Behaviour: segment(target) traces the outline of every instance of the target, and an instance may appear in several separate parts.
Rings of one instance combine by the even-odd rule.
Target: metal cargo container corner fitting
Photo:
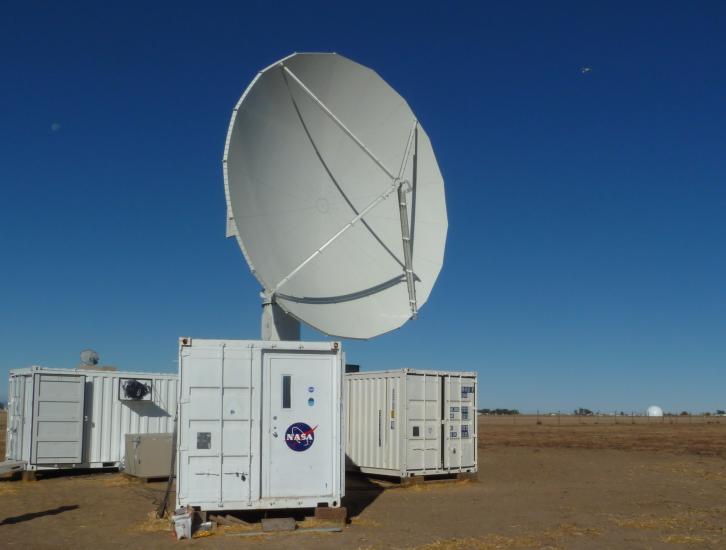
[[[477,471],[477,437],[476,408],[477,374],[473,372],[451,372],[408,369],[345,374],[346,428],[347,432],[346,451],[348,469],[366,473],[402,477],[451,474]]]
[[[215,340],[181,338],[179,352],[179,433],[177,471],[177,506],[195,506],[204,511],[317,507],[322,506],[339,507],[344,493],[344,455],[342,443],[343,418],[342,395],[343,354],[338,342]]]
[[[174,428],[177,394],[177,374],[110,371],[87,369],[60,369],[35,367],[10,370],[6,454],[7,461],[22,461],[22,469],[37,470],[68,468],[101,468],[122,466],[125,453],[125,435],[131,433],[171,433]],[[121,391],[126,382],[135,382],[147,389],[131,400]]]

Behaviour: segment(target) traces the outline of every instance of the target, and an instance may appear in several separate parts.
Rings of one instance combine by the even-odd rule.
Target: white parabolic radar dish
[[[405,100],[372,70],[334,53],[292,54],[260,72],[245,91],[235,109],[229,127],[224,159],[229,236],[236,235],[250,268],[264,288],[264,293],[292,316],[331,336],[368,339],[401,326],[426,302],[442,267],[447,229],[447,218],[443,180],[429,139]]]

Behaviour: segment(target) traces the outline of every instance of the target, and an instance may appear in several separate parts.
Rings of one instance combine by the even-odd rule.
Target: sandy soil
[[[486,448],[501,446],[598,449],[614,449],[722,456],[726,456],[726,417],[678,417],[670,418],[624,417],[584,417],[564,416],[560,418],[553,416],[519,416],[515,417],[479,417],[480,434],[479,446]]]
[[[0,481],[0,543],[3,548],[177,548],[193,546],[197,548],[282,548],[361,549],[408,548],[420,550],[519,548],[726,548],[726,424],[660,424],[654,433],[655,425],[607,424],[537,425],[534,421],[509,424],[483,418],[480,423],[480,473],[478,482],[449,482],[404,488],[388,485],[388,489],[361,477],[349,478],[346,502],[353,518],[342,533],[319,534],[301,533],[246,538],[220,533],[206,538],[174,542],[164,522],[148,519],[165,486],[161,483],[139,484],[114,473],[53,477],[34,482]]]

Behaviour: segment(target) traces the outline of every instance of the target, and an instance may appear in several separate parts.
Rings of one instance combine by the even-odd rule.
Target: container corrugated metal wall
[[[397,404],[401,398],[401,376],[378,376],[352,379],[350,375],[346,375],[346,416],[347,438],[346,453],[349,459],[355,457],[355,464],[363,464],[370,468],[389,470],[401,470],[403,448],[402,444],[400,414]]]
[[[347,428],[346,448],[347,468],[361,472],[406,477],[417,475],[435,475],[477,471],[476,392],[476,372],[449,372],[402,369],[390,371],[351,373],[345,375],[346,424]]]
[[[6,457],[10,460],[22,460],[24,422],[25,386],[27,377],[23,376],[11,376],[9,380],[8,409],[6,444]]]
[[[25,369],[10,370],[8,434],[13,443],[7,447],[7,459],[27,461],[29,470],[37,467],[31,463],[31,447],[33,416],[34,375],[41,374],[85,376],[85,420],[83,428],[83,463],[74,465],[79,468],[108,467],[120,466],[125,456],[125,433],[169,433],[173,432],[177,401],[177,374],[167,374],[112,371],[98,371],[83,369],[55,369],[32,367]],[[119,383],[122,378],[152,379],[152,393],[150,401],[129,401],[119,399]],[[48,467],[38,465],[38,469]]]

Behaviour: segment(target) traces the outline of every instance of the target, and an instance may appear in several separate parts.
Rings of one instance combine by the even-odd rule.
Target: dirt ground
[[[203,548],[319,548],[448,550],[530,548],[602,549],[611,548],[726,548],[726,426],[723,422],[655,423],[562,422],[508,419],[481,417],[479,425],[479,481],[459,481],[402,488],[396,485],[375,483],[357,476],[348,478],[346,503],[353,517],[342,533],[297,533],[247,537],[220,532],[206,538],[175,542],[164,522],[149,518],[164,489],[162,483],[140,484],[115,473],[50,477],[36,482],[0,481],[0,545],[4,548]],[[309,520],[300,526],[316,526]]]

